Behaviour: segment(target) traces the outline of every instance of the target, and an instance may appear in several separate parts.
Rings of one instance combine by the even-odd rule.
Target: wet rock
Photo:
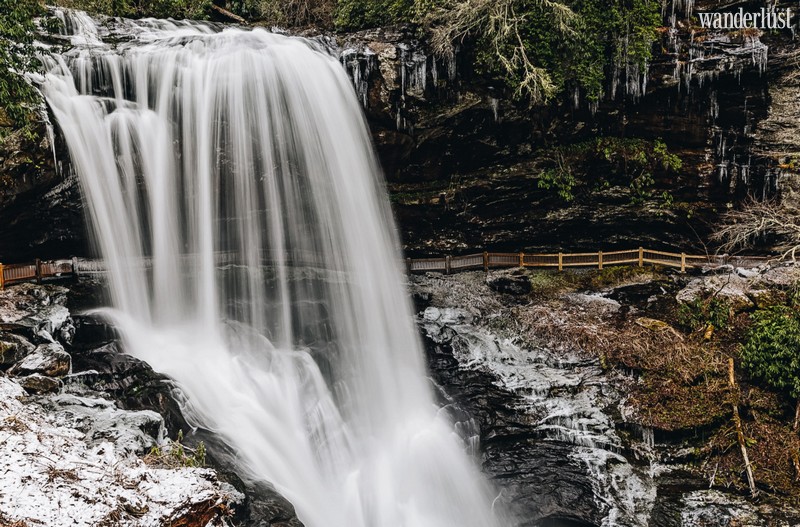
[[[55,393],[59,391],[62,385],[61,381],[57,379],[39,374],[37,373],[16,379],[19,384],[29,393],[34,394],[42,394]]]
[[[40,374],[51,377],[63,377],[70,373],[72,363],[71,357],[60,344],[54,342],[37,346],[34,351],[28,355],[9,369],[9,374],[19,376],[34,374]]]
[[[33,351],[35,347],[32,343],[22,336],[9,333],[0,333],[0,369],[6,369],[22,359]]]
[[[72,350],[74,358],[73,369],[77,372],[66,379],[66,390],[77,397],[78,401],[95,399],[98,391],[111,397],[124,409],[154,411],[160,415],[171,434],[184,433],[184,444],[191,447],[202,441],[206,445],[207,464],[219,473],[222,479],[231,483],[237,490],[245,495],[243,503],[234,510],[237,524],[246,527],[278,526],[283,527],[302,527],[291,504],[270,486],[264,483],[246,482],[237,474],[238,456],[212,432],[190,426],[183,415],[179,401],[183,397],[170,378],[156,372],[146,363],[121,351],[119,342],[110,339],[115,335],[114,330],[100,319],[88,317],[76,317],[76,336]],[[92,342],[100,346],[92,349]]]
[[[175,384],[166,376],[156,372],[146,363],[121,351],[118,342],[110,342],[95,349],[87,350],[73,349],[73,369],[76,373],[67,379],[68,389],[79,394],[83,393],[81,387],[90,387],[91,390],[104,393],[118,401],[123,408],[135,410],[153,410],[164,417],[167,428],[174,431],[181,430],[187,431],[191,428],[187,423],[174,396]]]
[[[59,286],[24,283],[0,291],[0,329],[22,334],[36,343],[52,342],[62,328],[70,323],[69,311],[65,306],[67,289]]]
[[[503,274],[495,275],[490,274],[487,278],[487,284],[491,289],[500,293],[514,295],[527,295],[532,291],[532,287],[530,281],[526,275]]]
[[[95,349],[112,342],[118,339],[118,334],[112,325],[101,317],[90,315],[76,315],[72,317],[74,330],[73,338],[70,343],[70,347],[84,350]]]

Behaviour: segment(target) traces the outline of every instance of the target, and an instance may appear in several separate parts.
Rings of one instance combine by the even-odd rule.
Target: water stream
[[[468,454],[465,441],[434,403],[400,270],[398,245],[380,174],[356,94],[341,64],[320,43],[266,32],[171,21],[94,20],[82,13],[60,11],[67,49],[47,57],[42,89],[67,144],[72,168],[79,176],[95,244],[108,266],[113,308],[109,312],[124,334],[127,350],[176,380],[187,397],[191,422],[215,431],[238,453],[241,468],[249,478],[269,481],[292,502],[307,527],[489,527],[506,523],[491,508],[493,493]]]

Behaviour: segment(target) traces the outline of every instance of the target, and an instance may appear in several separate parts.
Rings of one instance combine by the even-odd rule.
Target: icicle
[[[493,112],[494,119],[495,123],[499,121],[498,113],[499,105],[499,100],[493,97],[490,97],[489,100],[490,106]]]
[[[451,82],[455,80],[457,72],[456,69],[456,61],[459,48],[456,46],[453,51],[452,55],[447,57],[447,68],[448,78]]]

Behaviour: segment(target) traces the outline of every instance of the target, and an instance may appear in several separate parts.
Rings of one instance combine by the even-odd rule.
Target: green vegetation
[[[744,369],[754,378],[761,380],[771,387],[789,395],[795,400],[800,399],[800,313],[792,307],[780,305],[757,311],[751,315],[752,325],[746,335],[744,343],[741,348],[741,358]]]
[[[707,298],[698,298],[694,300],[680,305],[678,309],[678,324],[688,331],[694,331],[703,330],[712,325],[716,330],[724,330],[729,326],[731,319],[731,307],[729,302],[725,299],[714,297]]]
[[[545,102],[560,94],[581,94],[588,101],[597,102],[615,86],[636,85],[650,58],[661,20],[660,3],[654,0],[457,0],[230,0],[225,7],[255,23],[294,27],[311,25],[323,28],[350,31],[392,24],[409,23],[432,35],[437,52],[451,56],[456,46],[466,45],[473,53],[478,71],[504,85],[520,99],[535,104]],[[57,0],[60,5],[114,16],[204,19],[208,17],[211,0]],[[8,3],[0,17],[0,30],[7,41],[23,44],[30,43],[31,20],[42,8],[34,0],[25,0],[21,3]],[[23,70],[29,65],[23,57],[22,63],[12,64],[12,69]],[[13,56],[5,45],[4,64]],[[626,75],[637,81],[627,84]]]
[[[661,3],[653,0],[574,0],[570,1],[534,0],[418,0],[417,9],[424,24],[433,30],[437,47],[444,54],[455,44],[467,41],[475,44],[479,69],[503,82],[520,98],[535,104],[546,101],[558,93],[580,91],[591,101],[598,101],[607,91],[610,76],[617,76],[625,71],[638,79],[637,71],[643,72],[650,57],[661,21],[660,11]]]
[[[90,13],[132,18],[143,17],[186,19],[204,19],[208,17],[208,10],[211,0],[56,0],[57,5],[86,11]]]
[[[539,175],[538,184],[539,188],[555,191],[561,199],[568,202],[573,201],[581,189],[587,193],[614,186],[628,188],[632,203],[640,203],[654,196],[655,176],[660,173],[665,174],[676,173],[682,166],[682,161],[678,156],[670,153],[665,143],[661,140],[651,141],[635,138],[602,137],[574,145],[556,147],[545,153],[547,166]],[[672,196],[667,191],[660,195],[663,204],[667,206],[672,203]]]
[[[33,45],[35,26],[34,18],[43,14],[43,8],[37,0],[22,0],[16,1],[0,0],[0,126],[25,127],[32,120],[34,108],[40,100],[39,93],[24,79],[24,73],[36,70],[40,66],[35,54]]]
[[[337,0],[335,14],[335,26],[342,30],[357,30],[362,28],[410,22],[414,21],[414,0]]]

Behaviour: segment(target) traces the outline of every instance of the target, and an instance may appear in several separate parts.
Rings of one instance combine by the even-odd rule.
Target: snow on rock
[[[681,303],[686,303],[702,298],[706,295],[713,294],[718,298],[727,300],[736,311],[751,308],[754,304],[750,296],[754,288],[752,280],[732,273],[718,275],[704,276],[693,279],[689,284],[676,295],[676,299]]]
[[[91,446],[106,441],[112,441],[117,450],[125,454],[146,453],[149,449],[162,443],[166,434],[163,419],[158,413],[149,410],[137,411],[120,410],[112,401],[95,397],[81,397],[70,394],[59,394],[45,400],[44,405],[51,412],[54,424],[77,429],[85,434],[85,439]]]
[[[71,369],[71,357],[64,349],[62,345],[56,342],[39,345],[35,350],[9,369],[9,374],[14,375],[20,375],[41,374],[52,377],[62,377],[68,375]]]
[[[33,525],[88,527],[98,525],[130,527],[159,527],[165,525],[180,525],[186,527],[204,527],[212,522],[223,526],[231,503],[240,501],[243,497],[229,485],[219,482],[214,471],[200,468],[183,468],[171,469],[151,467],[130,452],[141,438],[129,430],[157,421],[161,418],[151,412],[126,412],[118,409],[109,401],[64,395],[41,400],[21,400],[26,393],[16,380],[0,376],[0,513],[0,517],[11,522],[20,521]],[[129,429],[126,433],[98,435],[99,430]],[[46,409],[43,404],[53,406],[56,410]]]
[[[67,289],[59,286],[23,283],[0,291],[0,323],[11,329],[23,330],[35,342],[45,343],[54,341],[53,336],[63,328],[70,326],[69,311],[65,306]]]
[[[721,273],[699,277],[692,280],[676,295],[676,299],[682,303],[690,302],[711,295],[728,301],[734,310],[739,311],[751,308],[755,306],[761,307],[775,303],[775,289],[786,289],[800,282],[800,266],[792,264],[754,269],[730,268]]]

